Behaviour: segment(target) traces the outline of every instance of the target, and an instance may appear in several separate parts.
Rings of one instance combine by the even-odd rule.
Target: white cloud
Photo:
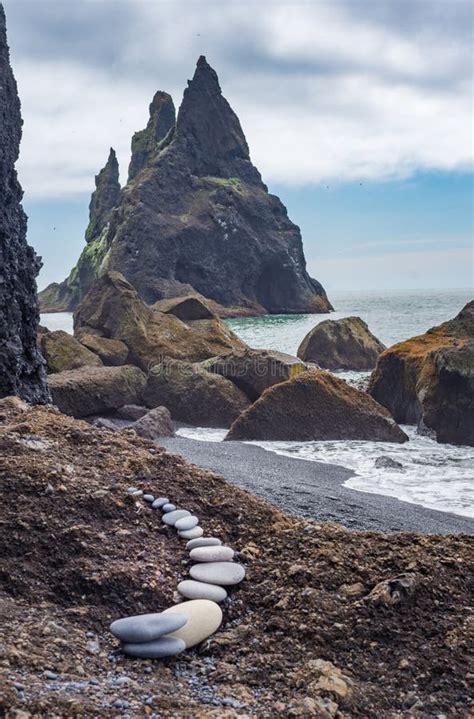
[[[30,196],[51,197],[91,192],[94,176],[105,161],[110,144],[117,149],[124,179],[128,163],[131,134],[146,123],[148,103],[156,89],[169,90],[179,105],[186,78],[191,75],[196,57],[203,51],[220,76],[223,91],[240,117],[254,160],[266,181],[293,185],[366,178],[379,179],[409,176],[419,170],[465,170],[473,164],[473,142],[471,126],[473,102],[469,73],[469,43],[443,31],[443,21],[406,31],[395,24],[376,22],[363,12],[364,3],[352,3],[352,12],[341,4],[324,2],[283,5],[278,3],[151,2],[124,0],[129,6],[128,26],[120,33],[121,45],[114,47],[113,17],[103,13],[96,27],[91,16],[91,42],[104,42],[104,58],[89,58],[86,51],[80,59],[66,43],[60,52],[31,55],[24,49],[15,51],[15,22],[10,31],[15,73],[19,82],[25,126],[19,171],[25,190]]]

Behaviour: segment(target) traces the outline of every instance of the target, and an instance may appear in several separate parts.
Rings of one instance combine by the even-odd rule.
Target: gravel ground
[[[268,500],[285,511],[298,516],[309,517],[322,521],[336,522],[353,529],[389,531],[411,531],[440,534],[474,533],[474,521],[454,514],[441,512],[381,495],[371,494],[346,488],[343,483],[353,475],[352,471],[342,467],[287,457],[270,452],[259,447],[239,442],[206,442],[178,437],[160,439],[160,444],[200,467],[217,472],[233,483]]]

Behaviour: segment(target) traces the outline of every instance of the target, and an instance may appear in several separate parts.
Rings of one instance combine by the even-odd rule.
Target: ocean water
[[[430,508],[474,518],[474,448],[439,444],[427,437],[417,435],[415,427],[404,427],[411,441],[402,445],[388,443],[347,441],[307,442],[261,442],[255,443],[269,451],[307,460],[341,465],[353,470],[357,474],[345,482],[348,487],[365,492],[382,494]],[[335,319],[355,315],[366,321],[371,331],[387,346],[425,331],[429,328],[454,317],[473,296],[473,290],[434,291],[332,292],[329,297],[337,311],[326,315],[286,315],[251,318],[240,318],[227,321],[234,331],[252,347],[272,349],[295,354],[300,343],[307,332],[324,319]],[[188,427],[178,430],[179,435],[203,441],[222,441],[227,430]],[[63,329],[72,333],[72,316],[68,313],[42,315],[42,324],[52,329]],[[403,470],[378,469],[374,466],[376,458],[383,455],[403,463]],[[340,373],[349,381],[362,377],[365,373]]]

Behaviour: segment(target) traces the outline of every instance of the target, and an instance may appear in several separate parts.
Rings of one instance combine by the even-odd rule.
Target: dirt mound
[[[374,717],[468,716],[468,561],[473,549],[469,538],[350,532],[335,526],[287,517],[262,500],[226,483],[223,479],[189,465],[150,442],[126,432],[108,432],[64,416],[49,408],[23,408],[17,400],[0,403],[0,476],[3,513],[0,528],[0,614],[2,625],[0,707],[8,717],[193,717]],[[139,661],[123,658],[107,628],[110,621],[122,615],[160,610],[174,602],[173,593],[188,568],[183,544],[150,508],[126,495],[131,484],[167,496],[198,515],[204,528],[238,549],[248,577],[223,605],[225,620],[219,632],[198,649],[164,662]]]

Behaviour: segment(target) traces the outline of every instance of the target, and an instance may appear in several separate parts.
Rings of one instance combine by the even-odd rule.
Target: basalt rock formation
[[[376,400],[389,409],[397,422],[409,424],[417,424],[422,431],[428,430],[434,433],[438,442],[474,445],[474,301],[470,301],[454,319],[432,328],[424,334],[396,344],[381,354],[371,378],[368,391]]]
[[[31,403],[44,403],[49,401],[44,361],[37,347],[36,338],[39,318],[35,279],[41,266],[40,260],[26,241],[27,218],[21,205],[22,190],[17,178],[15,164],[18,157],[22,130],[22,121],[16,83],[11,69],[6,34],[6,22],[3,7],[0,3],[0,226],[0,397],[16,395]]]
[[[322,369],[370,370],[374,368],[378,357],[385,347],[370,331],[366,323],[360,317],[349,317],[338,320],[325,320],[314,327],[305,337],[300,345],[297,354],[302,360],[317,363]]]
[[[248,146],[238,118],[222,95],[217,76],[202,56],[188,85],[175,124],[172,100],[166,93],[157,93],[150,107],[150,119],[146,129],[134,135],[128,183],[121,193],[106,229],[89,239],[80,261],[58,294],[57,287],[49,288],[40,296],[49,309],[75,309],[94,279],[108,269],[120,271],[137,290],[144,301],[150,304],[162,299],[196,292],[238,312],[243,308],[250,314],[301,312],[327,312],[331,306],[321,285],[307,274],[300,230],[288,218],[286,209],[277,197],[270,194],[250,159]]]

